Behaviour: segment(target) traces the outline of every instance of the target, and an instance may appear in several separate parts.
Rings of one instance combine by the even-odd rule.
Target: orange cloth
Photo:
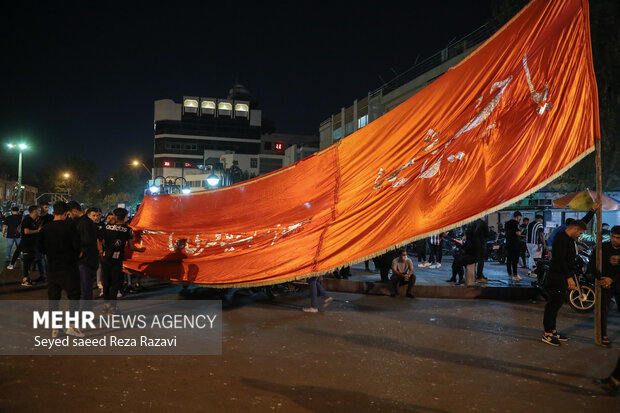
[[[470,56],[397,108],[325,150],[279,171],[233,186],[186,195],[146,196],[132,224],[139,242],[147,248],[146,253],[133,253],[125,264],[127,269],[158,277],[222,286],[246,284],[275,283],[325,272],[333,268],[367,259],[382,251],[454,227],[501,208],[541,187],[593,150],[594,139],[600,138],[596,81],[593,71],[587,2],[583,0],[548,1],[534,0],[489,40],[475,50]]]

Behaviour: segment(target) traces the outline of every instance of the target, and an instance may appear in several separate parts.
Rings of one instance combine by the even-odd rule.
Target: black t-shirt
[[[132,230],[126,225],[110,224],[106,224],[102,233],[102,238],[104,246],[104,254],[103,261],[110,263],[124,260],[124,252],[127,241],[133,238]]]
[[[48,224],[54,220],[54,216],[53,215],[48,213],[44,215],[39,218],[40,221],[42,226],[44,226]]]
[[[75,226],[80,240],[80,254],[79,263],[87,265],[94,269],[98,268],[99,262],[99,256],[97,243],[98,237],[98,230],[96,224],[89,218],[85,215],[75,220],[76,224]]]
[[[573,276],[576,270],[576,250],[575,241],[564,231],[560,231],[555,237],[552,246],[552,256],[549,273],[546,282],[548,286],[552,286],[561,289],[567,289],[567,279]]]
[[[25,234],[25,229],[34,230],[38,230],[39,226],[32,217],[29,215],[24,217],[22,221],[22,236],[21,245],[22,249],[27,251],[35,249],[37,242],[38,233],[30,234]]]
[[[506,242],[507,246],[519,246],[519,238],[516,233],[520,230],[519,228],[519,224],[515,219],[511,219],[505,223],[504,230],[505,228]]]
[[[7,226],[6,238],[20,238],[21,234],[18,230],[18,226],[19,226],[22,220],[22,214],[11,215],[6,217],[3,224]]]
[[[41,253],[47,255],[48,267],[48,271],[72,271],[77,270],[79,247],[79,240],[78,235],[74,228],[65,221],[59,220],[50,223],[44,226],[39,234],[38,246]]]

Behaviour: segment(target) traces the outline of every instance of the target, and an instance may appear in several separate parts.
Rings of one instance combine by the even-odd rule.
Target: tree
[[[617,166],[620,162],[620,122],[617,109],[620,105],[620,48],[619,13],[620,6],[616,0],[599,0],[590,2],[590,17],[591,39],[594,67],[598,88],[599,108],[601,132],[602,177],[604,190],[620,189],[620,170]],[[588,156],[547,187],[547,189],[563,191],[573,191],[595,186],[595,177],[594,154]],[[495,19],[501,24],[505,23],[528,3],[523,0],[497,0],[492,3],[492,12]]]
[[[116,203],[127,203],[134,206],[141,202],[144,195],[144,191],[146,184],[146,180],[145,173],[140,169],[133,168],[129,165],[123,164],[113,172],[112,176],[105,179],[101,185],[101,190],[102,204],[106,209],[110,205],[116,206]]]
[[[132,196],[128,193],[113,193],[105,196],[101,204],[103,211],[108,211],[112,210],[117,207],[119,203],[131,204],[131,198]]]
[[[37,181],[39,193],[69,193],[71,198],[86,204],[92,204],[94,200],[90,198],[95,193],[98,186],[96,177],[97,173],[97,168],[93,162],[81,158],[73,157],[67,159],[59,164],[47,165],[40,169],[37,175]]]

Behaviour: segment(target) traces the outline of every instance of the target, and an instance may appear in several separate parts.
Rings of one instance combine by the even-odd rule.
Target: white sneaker
[[[419,263],[418,266],[419,267],[421,268],[425,266],[421,263]]]
[[[441,263],[437,263],[436,266],[436,268],[441,268]]]
[[[8,271],[9,270],[13,270],[14,268],[14,266],[10,264],[6,267]]]
[[[70,336],[79,337],[83,337],[86,335],[77,328],[71,327],[65,330],[65,333]]]
[[[437,268],[437,266],[433,264],[434,265],[431,265],[427,268],[433,269]]]

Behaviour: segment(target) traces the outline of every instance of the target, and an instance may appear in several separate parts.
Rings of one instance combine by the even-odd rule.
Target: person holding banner
[[[614,226],[610,232],[610,241],[602,243],[601,247],[602,259],[602,271],[599,272],[596,267],[596,257],[598,252],[595,248],[593,255],[589,263],[589,269],[601,283],[601,298],[602,302],[601,311],[601,332],[602,336],[601,345],[608,347],[611,343],[607,335],[607,318],[611,305],[611,300],[613,296],[619,306],[620,304],[620,226]]]
[[[577,288],[574,278],[576,267],[576,251],[575,242],[582,235],[586,228],[586,224],[580,220],[575,220],[570,223],[565,231],[560,232],[555,238],[553,245],[553,253],[548,276],[545,283],[545,287],[548,293],[548,299],[545,307],[543,320],[544,332],[542,339],[543,342],[554,346],[559,346],[561,341],[567,341],[568,338],[556,330],[556,321],[558,313],[564,302],[564,297],[567,289],[574,290]]]

